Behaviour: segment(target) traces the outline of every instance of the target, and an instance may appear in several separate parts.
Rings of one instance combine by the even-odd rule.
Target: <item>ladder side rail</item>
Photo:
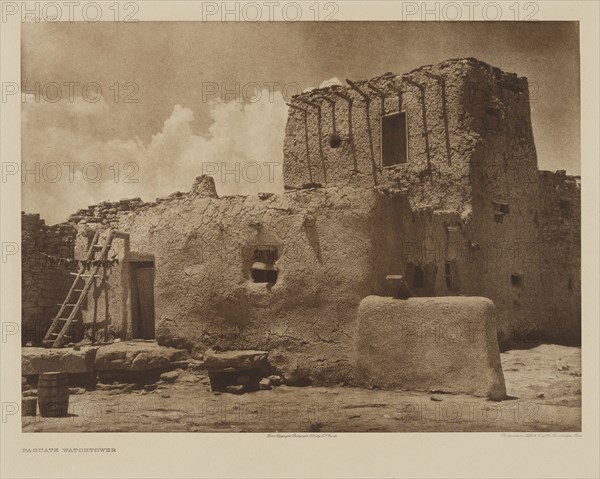
[[[59,310],[55,316],[55,320],[62,317],[63,312],[64,314],[65,305],[68,303],[77,283],[85,269],[84,266],[80,266],[77,274]],[[94,253],[94,246],[98,239],[99,235],[99,231],[96,231],[93,238],[90,246],[85,259],[90,260]],[[54,329],[52,325],[48,331],[48,332],[52,332],[53,328]],[[47,340],[48,333],[45,338]]]
[[[99,265],[95,265],[92,270],[84,285],[77,301],[73,307],[65,323],[58,334],[57,338],[54,341],[54,346],[58,346],[71,324],[75,316],[78,312],[85,296],[89,291],[95,278],[98,274],[99,270],[103,266]],[[113,234],[112,230],[109,232],[102,249],[101,256],[101,260],[105,260],[108,254],[108,252],[112,244]]]

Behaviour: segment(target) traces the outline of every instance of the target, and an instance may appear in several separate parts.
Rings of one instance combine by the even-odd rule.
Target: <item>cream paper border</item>
[[[497,433],[341,433],[329,438],[269,438],[266,434],[244,433],[22,433],[20,414],[9,415],[10,403],[20,404],[20,334],[11,334],[14,323],[20,323],[20,255],[5,255],[10,243],[20,243],[20,182],[17,175],[1,183],[1,238],[3,250],[1,277],[1,396],[3,416],[1,426],[1,478],[140,477],[154,478],[173,477],[450,477],[498,478],[503,477],[598,477],[599,430],[598,425],[599,290],[598,225],[599,150],[598,145],[599,73],[599,4],[595,1],[537,1],[536,20],[567,20],[580,22],[581,46],[582,215],[583,413],[582,433],[505,435]],[[412,3],[422,9],[423,2],[365,1],[338,1],[337,20],[402,20],[402,7]],[[202,20],[200,1],[136,1],[139,9],[135,17],[141,21]],[[20,20],[12,18],[0,24],[1,82],[20,82]],[[2,162],[20,162],[20,97],[16,95],[2,104],[0,149]],[[111,454],[28,454],[21,452],[23,447],[114,447],[118,452]],[[514,2],[474,2],[483,6],[490,3],[502,4],[503,20],[513,20],[505,14]],[[111,21],[110,2],[97,2],[103,10],[102,20]],[[315,3],[299,1],[303,10]],[[469,2],[453,2],[466,9]],[[435,2],[427,2],[427,8],[435,8]],[[483,20],[480,13],[471,19]],[[439,19],[430,14],[426,20]]]

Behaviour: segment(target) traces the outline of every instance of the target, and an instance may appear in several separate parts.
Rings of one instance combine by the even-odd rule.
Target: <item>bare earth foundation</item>
[[[205,371],[180,371],[174,383],[162,380],[139,390],[124,384],[98,385],[97,390],[89,391],[80,388],[70,398],[70,417],[60,418],[23,417],[23,432],[297,432],[325,433],[346,432],[459,431],[541,432],[581,431],[581,348],[552,345],[542,345],[527,350],[513,350],[501,354],[508,396],[514,399],[497,402],[471,396],[418,392],[373,390],[345,387],[295,387],[281,386],[268,390],[239,395],[212,392]]]

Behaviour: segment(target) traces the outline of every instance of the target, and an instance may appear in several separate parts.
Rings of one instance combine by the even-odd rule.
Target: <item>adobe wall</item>
[[[368,81],[355,81],[358,88],[369,97],[369,102],[354,88],[337,86],[316,90],[293,97],[291,104],[307,111],[290,108],[284,144],[284,181],[287,187],[297,187],[307,183],[346,184],[367,187],[384,184],[395,187],[408,194],[413,207],[427,207],[462,212],[470,201],[471,195],[469,161],[480,138],[479,123],[487,121],[484,114],[470,107],[480,94],[479,75],[488,75],[495,84],[514,85],[521,81],[513,74],[505,73],[478,60],[467,58],[425,66],[403,75],[386,74]],[[407,113],[408,135],[408,163],[381,168],[381,116],[399,112],[399,108]],[[340,147],[330,147],[329,136],[335,132],[343,139]]]
[[[22,213],[21,219],[22,239],[21,247],[22,255],[22,336],[23,345],[31,341],[34,345],[39,345],[52,319],[58,310],[70,287],[73,277],[68,273],[75,270],[75,265],[62,264],[52,261],[45,257],[41,253],[63,258],[73,258],[73,252],[76,230],[68,224],[60,224],[52,226],[47,226],[39,214],[28,214]]]
[[[411,262],[426,268],[436,286],[427,288],[431,295],[463,294],[489,297],[497,306],[499,337],[503,346],[540,339],[569,342],[579,337],[580,314],[578,281],[568,277],[578,276],[579,242],[576,237],[560,239],[559,253],[549,245],[555,240],[541,229],[557,229],[555,216],[545,210],[558,202],[557,189],[541,187],[531,120],[527,79],[497,69],[477,59],[447,60],[435,66],[425,66],[400,76],[389,73],[368,81],[354,82],[360,91],[368,95],[369,102],[354,88],[337,86],[311,91],[295,97],[291,103],[284,145],[284,180],[288,187],[307,183],[350,184],[365,187],[380,185],[394,187],[406,194],[413,209],[415,221],[403,224],[404,256],[414,256]],[[398,111],[400,103],[408,118],[408,163],[380,168],[380,116]],[[449,292],[444,279],[447,261],[461,284]],[[343,139],[340,148],[331,148],[328,138],[335,131]],[[558,275],[571,287],[561,291],[554,279]],[[556,304],[549,296],[550,291],[558,294]],[[505,208],[500,222],[496,212]],[[573,258],[565,259],[562,254],[572,254]]]
[[[291,381],[311,381],[330,384],[352,379],[350,361],[358,303],[369,294],[391,295],[384,276],[400,271],[400,212],[409,207],[402,196],[386,190],[331,187],[296,191],[277,196],[239,196],[218,198],[197,189],[154,206],[141,208],[121,218],[116,226],[130,234],[131,252],[119,256],[123,263],[111,269],[106,291],[100,294],[95,322],[98,335],[108,330],[110,334],[126,338],[131,334],[129,260],[153,259],[155,263],[155,301],[157,338],[160,344],[187,348],[200,354],[210,347],[226,349],[263,349],[270,352],[270,362]],[[253,282],[250,276],[251,252],[256,245],[276,245],[279,252],[277,281],[273,286]],[[89,326],[94,322],[89,305],[86,320]],[[115,240],[115,248],[122,248],[120,240]],[[87,223],[79,227],[83,233]]]
[[[484,253],[475,266],[476,288],[465,293],[482,295],[493,300],[498,311],[499,337],[504,346],[534,340],[547,340],[564,344],[579,343],[581,314],[580,304],[579,271],[580,256],[579,191],[574,182],[561,187],[560,175],[538,171],[536,150],[531,122],[527,81],[523,77],[510,86],[498,83],[490,72],[479,70],[470,77],[482,90],[468,106],[470,115],[479,120],[472,125],[480,136],[471,158],[472,169],[473,211],[469,227]],[[560,210],[559,203],[564,196],[568,199],[573,216],[568,218]],[[552,234],[560,226],[573,226],[572,230],[561,237]],[[571,289],[566,287],[571,277]]]
[[[540,322],[540,327],[544,333],[544,339],[555,342],[570,344],[580,344],[581,340],[581,221],[580,178],[566,175],[564,171],[539,171],[539,203],[537,219],[538,231],[538,241],[540,252],[540,270],[546,305],[546,321]]]

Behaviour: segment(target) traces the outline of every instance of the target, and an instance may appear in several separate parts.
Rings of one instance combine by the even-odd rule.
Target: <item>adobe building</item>
[[[283,155],[285,194],[218,197],[211,177],[198,177],[190,192],[175,194],[148,204],[138,199],[102,203],[79,211],[67,221],[77,232],[73,256],[83,258],[95,231],[118,230],[126,235],[113,240],[111,253],[120,262],[105,270],[82,308],[84,329],[73,334],[99,341],[110,339],[156,338],[160,344],[185,348],[198,355],[209,349],[268,350],[270,364],[293,384],[332,384],[355,381],[354,357],[357,341],[357,313],[362,300],[373,296],[389,297],[394,294],[385,276],[402,274],[415,297],[475,296],[489,298],[495,307],[497,338],[503,349],[529,340],[573,344],[580,343],[580,190],[578,178],[559,172],[538,171],[526,80],[469,57],[425,66],[404,75],[385,74],[371,80],[313,90],[291,99]],[[24,311],[24,324],[49,324],[48,310]],[[23,308],[32,302],[33,291],[23,287]],[[66,291],[54,292],[53,304],[63,302]],[[29,275],[29,265],[24,261],[23,276]]]

